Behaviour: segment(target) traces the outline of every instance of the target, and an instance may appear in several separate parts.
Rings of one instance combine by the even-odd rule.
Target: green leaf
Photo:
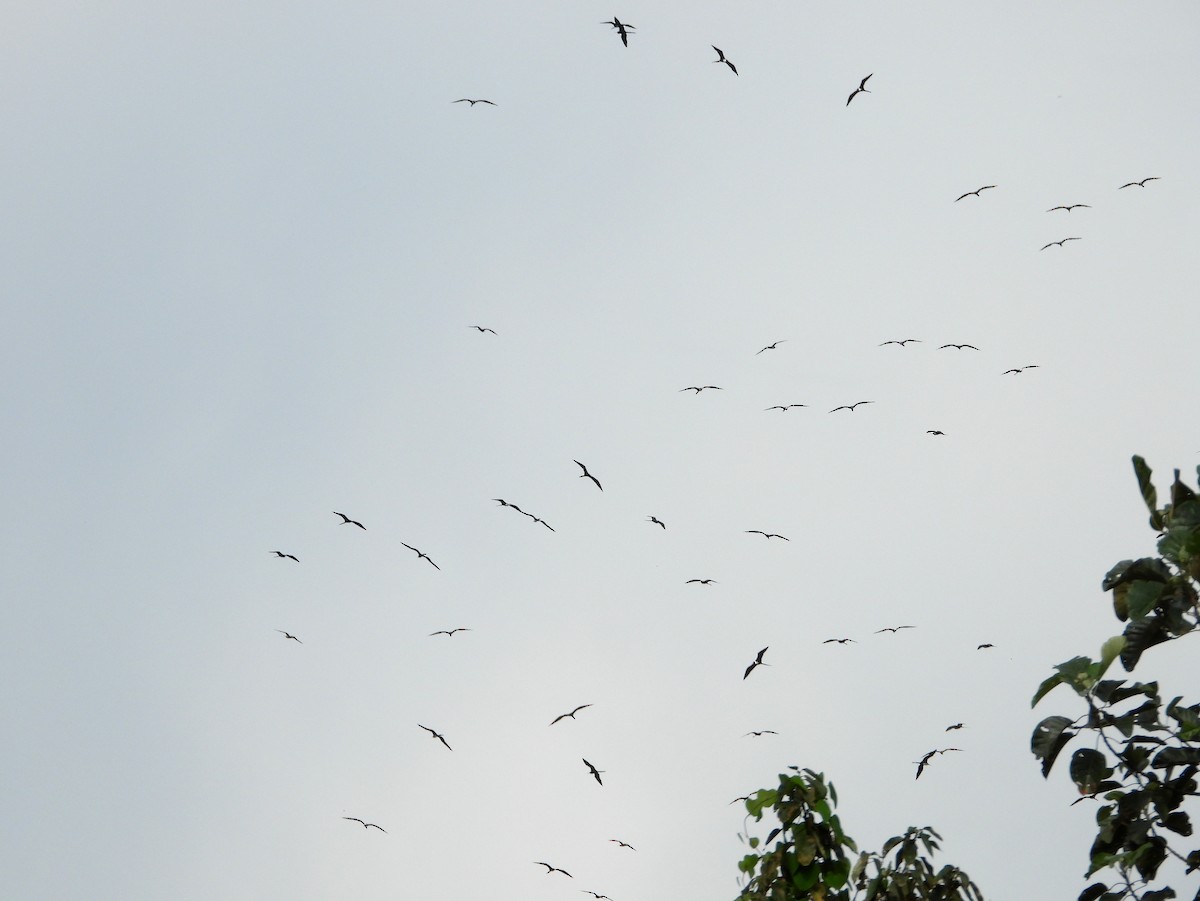
[[[1078,749],[1072,756],[1069,768],[1070,777],[1077,787],[1080,793],[1084,795],[1091,794],[1097,791],[1101,782],[1114,772],[1107,764],[1106,758],[1100,751],[1093,749]]]
[[[1130,583],[1125,601],[1130,619],[1137,621],[1145,617],[1157,604],[1163,593],[1165,584],[1157,581],[1143,580],[1137,580]]]
[[[1147,618],[1136,622],[1130,622],[1125,631],[1126,644],[1119,655],[1123,666],[1128,671],[1133,671],[1144,650],[1170,639],[1158,618]]]
[[[1164,827],[1171,831],[1184,836],[1188,836],[1192,835],[1193,829],[1187,813],[1182,811],[1175,811],[1165,817],[1163,823]]]
[[[1170,887],[1143,893],[1141,896],[1142,901],[1168,901],[1177,897],[1176,892]]]
[[[1132,459],[1133,465],[1141,493],[1151,516],[1150,520],[1152,528],[1156,530],[1161,529],[1161,516],[1158,510],[1156,491],[1151,480],[1152,472],[1142,457],[1135,455]]]
[[[1051,716],[1041,721],[1034,730],[1031,740],[1031,749],[1036,758],[1043,760],[1042,769],[1043,776],[1047,777],[1058,754],[1075,733],[1068,731],[1073,721],[1063,716]]]
[[[1046,678],[1039,686],[1032,699],[1031,708],[1036,706],[1041,699],[1055,687],[1063,682],[1063,677],[1061,673],[1058,673]]]
[[[1095,901],[1101,897],[1109,888],[1103,883],[1094,883],[1086,888],[1078,897],[1078,901]]]
[[[1053,668],[1060,674],[1063,683],[1068,685],[1080,695],[1085,696],[1096,680],[1093,674],[1093,661],[1085,656],[1078,656]]]
[[[758,863],[759,855],[749,854],[742,858],[738,865],[741,872],[749,874],[753,872]]]
[[[1200,764],[1200,749],[1194,748],[1167,748],[1159,752],[1150,763],[1153,768],[1164,768],[1174,766]]]

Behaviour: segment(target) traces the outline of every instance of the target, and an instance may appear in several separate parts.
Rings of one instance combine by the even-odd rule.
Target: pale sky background
[[[1055,662],[1096,651],[1119,628],[1098,582],[1116,560],[1154,552],[1128,457],[1144,454],[1160,480],[1197,463],[1197,52],[1200,10],[1194,2],[656,3],[62,3],[9,3],[1,52],[4,495],[3,749],[0,894],[11,899],[576,899],[590,889],[620,901],[727,901],[736,894],[744,810],[728,803],[794,765],[823,770],[838,788],[845,828],[867,848],[911,825],[932,825],[991,900],[1069,898],[1082,889],[1095,806],[1077,804],[1065,771],[1044,782],[1027,743],[1038,719],[1079,709],[1063,688],[1031,712],[1028,699]],[[1151,653],[1137,675],[1195,697],[1195,662],[1177,645]],[[961,747],[914,781],[914,760],[946,745]],[[615,15],[638,26],[627,49],[603,22]],[[547,520],[554,533],[491,500],[502,497]],[[769,666],[741,676],[763,645]],[[712,65],[715,43],[739,68]],[[868,72],[870,92],[844,101]],[[576,721],[549,720],[586,702]],[[578,478],[582,460],[605,487]],[[442,731],[452,753],[417,727]],[[543,875],[540,859],[573,873]]]

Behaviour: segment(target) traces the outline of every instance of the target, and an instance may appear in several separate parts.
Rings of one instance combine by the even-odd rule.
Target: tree
[[[950,865],[935,869],[930,857],[939,850],[940,836],[929,827],[913,827],[885,842],[880,852],[859,852],[856,844],[843,830],[835,812],[838,794],[822,773],[790,767],[791,773],[780,774],[778,789],[762,789],[745,799],[746,811],[759,823],[768,808],[779,821],[762,841],[758,837],[739,836],[751,849],[738,866],[748,879],[737,901],[960,901],[982,901],[982,894],[964,872]]]
[[[1085,732],[1094,736],[1093,746],[1075,749],[1067,769],[1083,800],[1103,800],[1096,813],[1097,829],[1086,877],[1111,870],[1108,882],[1092,882],[1079,896],[1079,901],[1159,901],[1178,897],[1170,885],[1160,885],[1160,868],[1170,857],[1180,861],[1188,875],[1200,867],[1200,848],[1182,852],[1178,846],[1194,829],[1183,804],[1198,795],[1196,775],[1200,766],[1200,704],[1185,704],[1178,695],[1164,705],[1158,683],[1102,678],[1115,659],[1131,673],[1148,649],[1192,633],[1200,623],[1198,583],[1200,576],[1200,497],[1175,474],[1168,504],[1159,509],[1150,469],[1137,455],[1132,462],[1157,540],[1158,556],[1119,561],[1103,578],[1102,589],[1111,592],[1115,616],[1126,625],[1123,632],[1103,642],[1098,661],[1081,655],[1058,665],[1033,696],[1034,707],[1057,685],[1068,685],[1082,701],[1086,710],[1074,718],[1057,714],[1043,719],[1032,733],[1031,748],[1046,778],[1066,745]]]

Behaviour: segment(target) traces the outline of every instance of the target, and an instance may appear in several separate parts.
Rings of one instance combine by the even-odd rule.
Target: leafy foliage
[[[1032,734],[1031,749],[1047,777],[1065,746],[1082,733],[1094,736],[1094,747],[1077,749],[1070,759],[1069,774],[1083,798],[1103,801],[1096,813],[1097,833],[1091,848],[1087,878],[1105,870],[1116,875],[1111,884],[1095,882],[1083,890],[1078,901],[1158,901],[1177,897],[1172,886],[1153,887],[1163,863],[1171,856],[1186,864],[1188,874],[1200,867],[1200,849],[1182,852],[1173,845],[1194,831],[1183,803],[1196,797],[1200,767],[1200,704],[1185,705],[1179,696],[1164,705],[1157,683],[1102,678],[1116,658],[1131,673],[1150,647],[1183,637],[1200,627],[1197,582],[1200,578],[1200,497],[1181,481],[1176,469],[1168,504],[1160,509],[1151,470],[1141,457],[1133,457],[1139,489],[1150,513],[1149,524],[1158,534],[1158,557],[1124,560],[1112,567],[1102,581],[1102,589],[1111,592],[1115,616],[1126,625],[1123,632],[1104,642],[1098,661],[1081,655],[1058,665],[1033,695],[1034,707],[1057,685],[1067,685],[1085,702],[1086,710],[1074,719],[1059,714],[1042,719]]]
[[[737,901],[945,901],[983,901],[980,891],[964,872],[948,864],[936,870],[930,859],[939,849],[940,836],[929,827],[910,827],[904,834],[887,840],[879,853],[859,852],[856,843],[846,835],[835,812],[837,792],[821,773],[791,767],[791,774],[780,774],[778,788],[760,790],[744,801],[748,814],[760,823],[766,811],[773,812],[779,823],[763,838],[740,836],[751,849],[738,864],[747,881]],[[852,865],[850,855],[858,855]]]

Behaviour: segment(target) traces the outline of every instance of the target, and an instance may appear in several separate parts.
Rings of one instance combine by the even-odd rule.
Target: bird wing
[[[739,75],[737,68],[733,63],[726,59],[724,61],[727,66],[733,71],[735,75]]]
[[[874,75],[872,73],[862,79],[860,83],[860,90],[866,90],[865,85],[869,79]]]
[[[719,59],[715,62],[725,62],[725,56],[722,50],[714,45],[710,45],[719,55]]]
[[[573,716],[581,710],[594,705],[590,704],[585,704],[577,707],[571,712]]]
[[[358,818],[354,817],[347,817],[343,816],[342,819],[349,820],[358,822],[366,826],[365,822]]]
[[[450,750],[452,749],[443,737],[439,734],[434,734],[439,740],[444,745]]]
[[[842,409],[853,410],[853,407],[846,405],[836,407],[828,412],[835,412]]]
[[[748,666],[744,673],[743,679],[745,680],[755,667],[760,664],[756,661]]]
[[[968,192],[959,196],[954,202],[958,202],[962,199],[975,193],[976,192]]]
[[[421,555],[436,569],[440,571],[440,567],[426,555]]]
[[[386,833],[386,830],[376,824],[372,823],[368,823],[364,824],[364,828],[370,828],[372,827],[377,829],[382,832]]]

